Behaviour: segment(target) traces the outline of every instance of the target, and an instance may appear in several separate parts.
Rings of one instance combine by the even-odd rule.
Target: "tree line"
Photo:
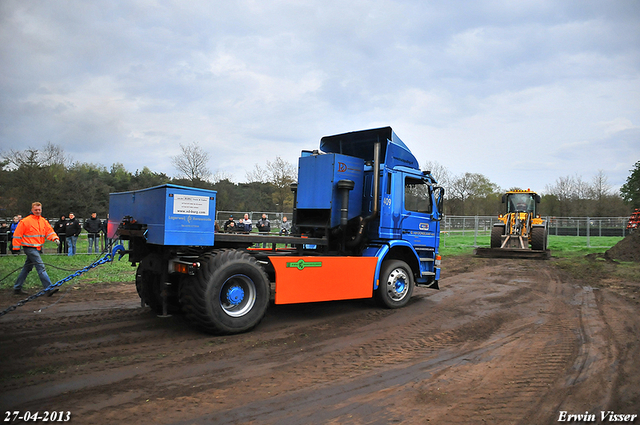
[[[640,208],[640,161],[638,161],[627,180],[618,192],[613,190],[602,170],[598,171],[589,182],[577,175],[558,177],[554,183],[546,185],[543,191],[538,192],[541,196],[540,213],[546,216],[571,217],[607,217],[628,216],[634,208]],[[484,175],[475,173],[465,173],[453,177],[445,167],[435,162],[427,162],[422,169],[431,170],[438,181],[445,189],[445,213],[451,215],[497,215],[505,210],[501,202],[502,196],[506,190],[529,189],[519,187],[501,188],[492,182]]]
[[[86,218],[93,212],[104,218],[108,214],[109,193],[136,190],[168,183],[217,190],[217,210],[245,211],[290,212],[293,206],[293,196],[289,186],[297,180],[297,167],[278,157],[264,165],[257,165],[246,174],[246,183],[232,182],[230,177],[221,172],[212,173],[208,166],[208,153],[195,142],[188,145],[181,145],[181,153],[171,159],[179,175],[173,177],[145,168],[133,172],[126,170],[123,164],[115,163],[109,168],[99,164],[74,162],[60,146],[49,143],[42,149],[9,150],[0,154],[0,218],[29,213],[33,201],[43,202],[46,217],[53,218],[73,212],[79,217]],[[585,181],[579,176],[560,177],[542,193],[541,212],[547,216],[628,216],[633,208],[640,208],[640,160],[619,192],[612,190],[603,172],[599,171],[591,181]],[[424,164],[423,169],[430,170],[446,191],[445,215],[496,215],[504,211],[500,200],[504,190],[481,174],[470,173],[454,176],[442,165],[433,162]]]

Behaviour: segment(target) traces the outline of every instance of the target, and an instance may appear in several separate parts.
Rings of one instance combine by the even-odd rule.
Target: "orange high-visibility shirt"
[[[45,238],[53,241],[59,239],[51,226],[47,220],[41,216],[36,216],[31,214],[20,221],[13,235],[12,243],[13,247],[13,250],[19,250],[20,246],[29,247],[36,247],[39,251],[44,244]]]

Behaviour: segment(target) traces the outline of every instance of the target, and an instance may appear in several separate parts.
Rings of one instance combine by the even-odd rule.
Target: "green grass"
[[[105,255],[87,254],[87,240],[79,240],[77,246],[79,254],[70,257],[56,254],[56,244],[48,241],[45,245],[45,253],[41,256],[46,265],[47,273],[53,283],[58,281],[93,263]],[[133,282],[135,278],[135,269],[128,260],[128,256],[124,256],[119,262],[117,255],[115,261],[98,266],[73,279],[69,284],[77,282],[87,283],[106,282],[120,282],[124,281]],[[26,259],[24,254],[10,255],[0,257],[0,288],[12,288]],[[24,288],[42,289],[35,267],[28,276]]]
[[[586,237],[570,236],[556,236],[550,235],[548,244],[553,256],[566,257],[574,257],[583,256],[592,253],[603,252],[616,244],[624,238],[620,237],[590,237],[588,241]],[[441,235],[440,251],[441,255],[465,255],[473,253],[474,243],[479,247],[490,247],[490,236],[479,236],[475,239],[474,236],[459,236]]]
[[[554,261],[554,266],[566,272],[576,280],[595,286],[601,286],[608,282],[640,282],[640,263],[634,262],[607,261],[601,254],[619,242],[623,237],[591,237],[588,241],[586,237],[570,236],[551,236],[549,238],[549,248]],[[490,247],[490,236],[484,236],[461,236],[441,235],[440,252],[442,256],[472,255],[474,247],[474,242],[480,247]]]

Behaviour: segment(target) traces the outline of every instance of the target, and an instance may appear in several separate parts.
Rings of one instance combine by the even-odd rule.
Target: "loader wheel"
[[[502,244],[502,237],[505,233],[505,227],[503,226],[494,226],[491,231],[491,243],[490,241],[491,248],[500,248]]]
[[[224,250],[208,254],[200,259],[201,267],[197,274],[188,278],[184,283],[181,300],[188,321],[198,328],[207,332],[217,334],[230,334],[248,331],[257,325],[265,315],[269,299],[270,291],[268,277],[252,256],[245,252],[234,250]]]
[[[381,306],[387,308],[399,308],[405,306],[409,301],[412,295],[414,284],[413,273],[411,269],[405,262],[398,260],[391,260],[383,263],[380,276],[380,283],[374,294],[377,303]]]
[[[546,250],[547,246],[547,233],[545,227],[533,227],[531,231],[531,248],[534,250]]]

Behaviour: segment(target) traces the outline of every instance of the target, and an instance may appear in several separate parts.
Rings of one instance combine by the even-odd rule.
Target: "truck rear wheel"
[[[380,276],[380,283],[374,294],[377,303],[381,306],[387,308],[397,308],[405,306],[409,301],[412,295],[414,284],[413,274],[411,269],[404,261],[398,260],[390,260],[383,263]]]
[[[531,231],[531,248],[534,250],[546,250],[547,246],[547,233],[545,227],[533,227]]]
[[[162,276],[149,269],[149,263],[154,260],[149,256],[142,260],[136,272],[136,290],[142,301],[150,307],[156,314],[163,314],[163,306],[162,291],[165,290],[167,298],[167,313],[176,313],[180,312],[180,304],[176,293],[169,289],[162,280]]]
[[[491,232],[491,239],[490,237],[491,243],[490,241],[491,248],[500,248],[502,244],[502,236],[505,232],[505,227],[503,226],[493,226]]]
[[[187,319],[195,326],[207,332],[218,334],[228,334],[244,332],[253,328],[263,319],[268,305],[269,297],[269,282],[267,276],[255,259],[245,252],[234,250],[222,250],[207,255],[200,259],[201,267],[197,274],[188,278],[183,287],[181,300]]]

